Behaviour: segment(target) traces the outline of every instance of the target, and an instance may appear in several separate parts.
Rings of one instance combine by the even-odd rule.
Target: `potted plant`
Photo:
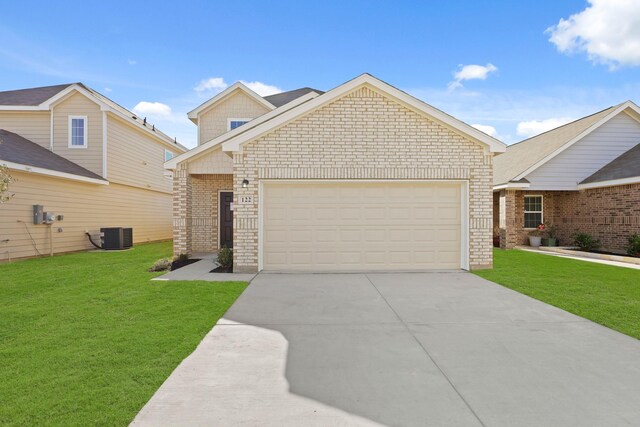
[[[541,244],[542,236],[544,233],[544,224],[540,224],[538,227],[532,230],[528,233],[529,242],[530,246],[535,247],[539,247]]]
[[[556,229],[555,225],[551,225],[547,227],[546,226],[547,242],[547,246],[557,246]]]

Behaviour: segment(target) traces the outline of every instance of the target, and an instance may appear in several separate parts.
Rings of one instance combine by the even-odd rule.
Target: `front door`
[[[233,248],[233,213],[232,209],[233,205],[233,192],[220,192],[220,199],[219,207],[220,217],[219,215],[220,221],[219,227],[220,233],[220,247]]]

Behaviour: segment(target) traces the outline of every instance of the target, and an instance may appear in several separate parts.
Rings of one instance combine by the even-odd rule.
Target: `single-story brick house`
[[[640,108],[630,100],[508,147],[506,152],[494,160],[494,235],[499,236],[501,248],[507,248],[527,244],[529,231],[541,223],[556,225],[560,245],[572,245],[572,235],[578,232],[586,232],[601,240],[603,249],[624,253],[629,235],[640,232]]]
[[[174,171],[174,253],[213,252],[223,245],[234,248],[234,272],[253,272],[261,270],[326,271],[458,269],[475,269],[492,267],[492,164],[494,155],[505,151],[505,144],[366,73],[327,92],[304,88],[263,98],[238,82],[188,114],[199,127],[199,146],[164,164]]]

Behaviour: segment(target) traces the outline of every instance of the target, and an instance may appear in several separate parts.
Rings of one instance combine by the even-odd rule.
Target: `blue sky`
[[[213,1],[167,2],[127,1],[1,2],[0,11],[0,90],[82,81],[126,107],[146,115],[164,131],[190,147],[195,144],[196,127],[187,120],[185,113],[236,80],[248,81],[261,91],[288,90],[303,86],[327,90],[362,73],[370,73],[471,124],[480,125],[508,144],[557,124],[586,115],[625,100],[640,101],[640,7],[629,0],[577,0],[524,2],[504,1],[339,1],[312,2],[290,1]]]

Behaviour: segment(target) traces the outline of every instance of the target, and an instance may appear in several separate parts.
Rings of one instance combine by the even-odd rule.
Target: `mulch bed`
[[[201,260],[202,259],[188,259],[184,261],[173,261],[171,265],[170,271],[173,271],[183,267],[194,263]]]
[[[233,273],[233,267],[225,267],[219,266],[214,269],[209,272],[211,273]]]

